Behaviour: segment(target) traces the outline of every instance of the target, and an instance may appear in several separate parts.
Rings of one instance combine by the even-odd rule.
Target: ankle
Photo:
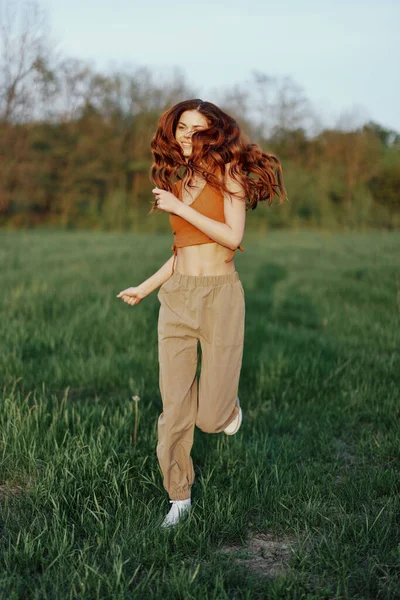
[[[191,499],[190,497],[186,499],[170,500],[170,502],[176,504],[177,506],[181,506],[190,505],[191,503]]]

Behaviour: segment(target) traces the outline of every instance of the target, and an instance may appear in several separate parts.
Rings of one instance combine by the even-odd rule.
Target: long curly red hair
[[[281,204],[287,196],[283,183],[281,163],[275,156],[266,153],[256,144],[249,143],[242,133],[236,121],[214,104],[200,99],[193,99],[180,102],[161,115],[156,132],[151,141],[151,149],[154,159],[151,169],[151,177],[156,186],[177,195],[176,183],[187,175],[187,183],[190,188],[194,174],[200,175],[215,189],[223,193],[230,193],[224,183],[225,165],[230,162],[229,175],[241,185],[244,191],[247,208],[255,209],[259,201],[266,201],[270,206],[276,194]],[[175,133],[181,114],[188,110],[198,110],[207,120],[209,128],[192,133],[192,151],[190,157],[185,158],[180,147],[175,138]]]

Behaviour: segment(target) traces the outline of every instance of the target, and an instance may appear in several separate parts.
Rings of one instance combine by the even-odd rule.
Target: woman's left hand
[[[181,203],[177,197],[170,192],[161,189],[156,187],[152,191],[155,197],[156,201],[156,207],[166,212],[178,214],[177,213],[181,204]]]

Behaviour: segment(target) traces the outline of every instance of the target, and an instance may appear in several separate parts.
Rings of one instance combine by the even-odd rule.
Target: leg
[[[185,326],[182,312],[177,305],[182,299],[178,291],[175,296],[172,291],[158,296],[161,303],[158,329],[159,345],[160,390],[164,409],[158,420],[158,442],[156,451],[163,477],[163,484],[171,500],[183,500],[189,498],[194,478],[194,470],[190,453],[193,443],[194,430],[197,408],[197,385],[196,372],[198,357],[197,346],[198,340],[189,327]]]
[[[240,280],[215,288],[213,294],[207,295],[202,332],[200,339],[202,350],[202,364],[199,385],[199,398],[196,425],[205,432],[212,433],[220,433],[231,423],[238,413],[239,409],[237,397],[243,350],[245,306],[243,289]]]

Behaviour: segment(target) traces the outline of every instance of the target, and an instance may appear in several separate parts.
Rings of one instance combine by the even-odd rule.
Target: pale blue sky
[[[274,76],[290,76],[301,86],[324,122],[332,125],[342,113],[347,112],[362,120],[371,119],[400,132],[400,0],[312,0],[308,1],[282,0],[233,0],[223,2],[219,0],[147,0],[42,0],[41,4],[47,8],[51,32],[63,54],[91,60],[97,68],[108,70],[112,64],[156,67],[158,72],[178,66],[203,99],[214,101],[214,90],[235,84],[242,84],[249,80],[253,69]]]

